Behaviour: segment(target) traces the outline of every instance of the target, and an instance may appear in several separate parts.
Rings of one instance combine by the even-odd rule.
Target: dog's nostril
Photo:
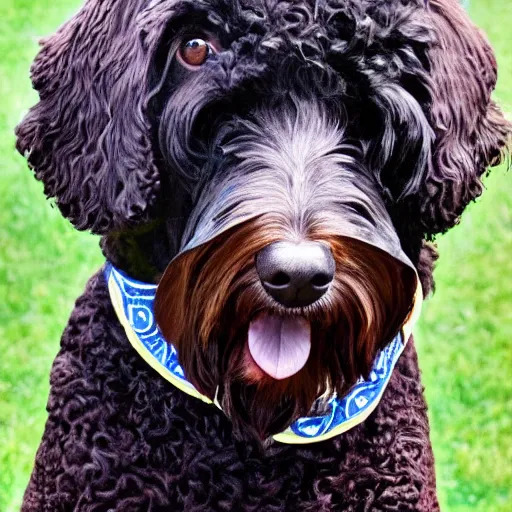
[[[284,272],[280,271],[282,272],[278,272],[268,281],[266,281],[269,285],[277,287],[280,287],[289,285],[291,280],[289,275]]]
[[[311,283],[314,287],[321,288],[328,286],[332,281],[332,276],[324,273],[316,273],[311,280]]]

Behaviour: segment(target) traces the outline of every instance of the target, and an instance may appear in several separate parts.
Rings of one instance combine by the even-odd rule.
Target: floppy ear
[[[43,182],[47,197],[54,197],[62,213],[80,230],[88,229],[97,234],[138,224],[148,219],[155,204],[159,188],[159,178],[151,148],[149,123],[145,117],[148,76],[153,50],[158,41],[153,32],[150,37],[140,22],[153,22],[158,32],[161,28],[146,11],[141,17],[139,10],[146,2],[139,0],[89,0],[81,10],[54,35],[42,41],[42,47],[32,67],[33,86],[39,93],[40,99],[16,129],[18,150],[25,155],[37,178]]]
[[[482,193],[481,177],[489,167],[499,164],[510,138],[512,127],[491,98],[497,79],[497,65],[492,49],[482,32],[475,27],[457,0],[430,0],[428,10],[437,41],[429,52],[432,103],[429,117],[436,136],[430,165],[418,200],[422,224],[428,236],[445,231],[457,223],[460,215],[468,204]]]

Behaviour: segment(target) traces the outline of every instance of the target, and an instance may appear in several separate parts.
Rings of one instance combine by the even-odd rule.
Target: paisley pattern
[[[179,363],[177,353],[173,345],[165,340],[157,327],[153,312],[153,306],[157,286],[140,282],[131,278],[108,262],[105,268],[105,275],[108,283],[110,295],[116,313],[131,343],[146,362],[165,378],[181,390],[208,403],[213,403],[210,399],[201,394],[186,379],[182,368]],[[403,351],[410,333],[410,325],[406,327],[378,354],[368,380],[361,379],[346,397],[332,396],[324,407],[326,413],[320,416],[309,416],[298,419],[284,432],[273,437],[276,441],[291,444],[304,444],[322,441],[343,433],[364,421],[377,406],[388,383],[396,363]],[[415,320],[417,315],[411,314],[408,320],[408,324]]]
[[[397,361],[404,349],[403,334],[399,333],[387,347],[379,353],[368,380],[360,379],[349,394],[342,399],[334,396],[328,401],[328,412],[322,416],[301,418],[291,425],[292,432],[298,436],[314,440],[319,437],[328,434],[334,430],[339,433],[341,428],[345,431],[363,421],[377,405],[385,389]]]

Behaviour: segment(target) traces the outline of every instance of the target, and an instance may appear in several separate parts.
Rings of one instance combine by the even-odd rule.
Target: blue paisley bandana
[[[339,398],[335,395],[327,398],[320,398],[327,404],[321,407],[328,412],[320,416],[309,416],[297,419],[286,431],[274,436],[275,441],[290,444],[304,444],[324,441],[340,434],[363,422],[376,408],[391,377],[395,365],[404,349],[421,309],[422,297],[421,289],[417,289],[414,307],[406,322],[399,333],[377,356],[368,380],[361,379],[344,398]],[[153,306],[157,286],[137,281],[129,277],[108,262],[104,270],[112,303],[120,322],[123,326],[130,342],[142,358],[163,377],[182,391],[207,403],[213,404],[209,398],[199,393],[191,383],[186,380],[183,370],[179,363],[176,348],[164,339],[157,326],[153,312]]]

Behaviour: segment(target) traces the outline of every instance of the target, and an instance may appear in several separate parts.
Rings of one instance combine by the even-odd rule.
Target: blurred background
[[[466,212],[460,225],[438,240],[441,257],[436,271],[437,293],[427,303],[416,335],[430,415],[440,498],[444,512],[512,512],[512,174],[500,167],[485,180],[487,190],[481,199]],[[38,37],[51,33],[78,8],[81,0],[1,0],[0,7],[0,512],[18,511],[46,418],[45,406],[49,389],[48,378],[52,361],[59,349],[59,339],[75,300],[82,291],[87,279],[102,263],[97,239],[90,235],[76,232],[44,198],[42,186],[34,180],[23,159],[15,153],[13,129],[29,106],[37,102],[29,81],[29,66],[36,53]],[[487,33],[497,53],[500,75],[496,96],[506,112],[512,113],[512,2],[501,0],[469,0],[469,14]]]

